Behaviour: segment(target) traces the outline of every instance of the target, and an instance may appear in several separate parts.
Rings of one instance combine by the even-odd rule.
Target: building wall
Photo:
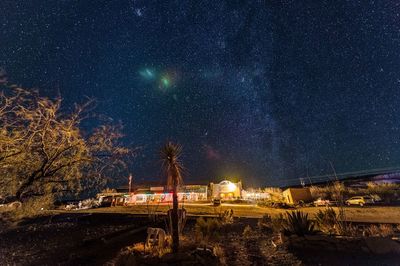
[[[291,204],[296,204],[300,202],[298,201],[308,202],[312,201],[312,197],[309,188],[290,188],[283,191],[283,196],[285,200],[286,203]]]

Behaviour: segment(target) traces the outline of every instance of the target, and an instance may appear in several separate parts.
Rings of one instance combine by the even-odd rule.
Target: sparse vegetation
[[[203,219],[205,218],[201,217],[196,220],[195,229],[196,238],[206,245],[210,241],[216,240],[219,238],[220,234],[220,230],[222,227],[222,225],[219,219],[213,218]]]
[[[275,233],[281,233],[284,229],[284,224],[286,223],[286,219],[282,213],[280,213],[277,217],[273,217],[271,223],[272,221],[272,228]]]
[[[337,232],[338,217],[336,213],[333,208],[330,207],[324,210],[319,210],[315,216],[316,226],[317,224],[318,229],[325,233],[329,234],[333,234]]]
[[[213,252],[214,256],[218,258],[220,264],[223,265],[227,265],[227,260],[226,255],[223,248],[219,244],[215,244],[213,248]]]
[[[380,224],[379,226],[375,225],[372,225],[368,227],[364,230],[364,235],[368,236],[381,237],[386,237],[394,235],[394,230],[392,225],[388,224]]]
[[[294,211],[290,212],[286,212],[286,219],[284,223],[283,224],[283,229],[285,234],[294,234],[299,236],[303,236],[313,234],[315,233],[314,226],[314,222],[309,219],[308,214],[304,213],[300,211]]]
[[[398,196],[400,192],[400,185],[396,184],[392,184],[386,183],[379,184],[372,182],[368,182],[367,184],[367,188],[368,194],[373,195],[377,195],[386,203],[390,203],[396,200],[397,200]]]
[[[233,210],[231,208],[230,210],[226,210],[221,213],[219,213],[219,218],[221,222],[222,225],[232,224],[234,220],[233,214]]]
[[[336,182],[331,185],[323,186],[311,186],[310,191],[314,199],[323,198],[321,199],[339,200],[340,197],[347,198],[354,196],[365,195],[377,196],[382,199],[386,203],[390,203],[395,201],[399,198],[400,192],[400,185],[396,184],[382,183],[368,182],[366,188],[357,188],[345,187],[341,182]]]
[[[254,232],[250,225],[246,225],[246,226],[243,231],[242,236],[245,238],[249,238],[253,236],[254,234]]]
[[[270,200],[272,202],[284,202],[284,199],[282,193],[282,189],[274,187],[268,187],[264,189],[264,192],[269,193],[271,197]]]
[[[268,214],[264,214],[262,218],[258,220],[257,225],[259,229],[263,232],[269,233],[272,232],[272,227],[273,229],[272,223],[272,219],[270,215]]]

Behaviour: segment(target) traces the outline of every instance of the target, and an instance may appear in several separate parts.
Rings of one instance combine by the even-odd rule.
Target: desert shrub
[[[316,224],[321,231],[325,233],[332,234],[336,233],[336,229],[338,221],[338,217],[336,213],[333,208],[330,207],[322,211],[323,210],[318,211],[315,216],[315,220]]]
[[[284,225],[286,222],[286,220],[282,213],[280,213],[279,216],[275,217],[274,217],[271,219],[272,229],[275,233],[279,233],[283,231],[284,229]]]
[[[357,188],[353,188],[349,187],[346,190],[345,197],[348,198],[355,196],[357,196],[361,194],[363,195],[366,194],[364,190],[366,189]]]
[[[373,225],[372,225],[368,227],[364,230],[364,235],[370,236],[381,237],[386,237],[394,235],[394,230],[392,225],[386,224],[380,224],[379,226]]]
[[[258,228],[262,230],[263,231],[271,232],[272,230],[272,219],[270,215],[266,214],[265,213],[262,218],[258,220],[257,224]]]
[[[242,236],[245,238],[249,238],[253,236],[254,234],[254,232],[250,225],[246,225],[246,226],[243,231]]]
[[[261,200],[257,201],[257,206],[262,207],[272,207],[273,203],[273,201],[269,200]]]
[[[264,192],[269,193],[270,197],[270,201],[275,202],[284,202],[283,193],[282,195],[282,190],[280,188],[272,187],[268,187],[264,189]]]
[[[224,225],[228,224],[232,224],[233,222],[234,217],[233,216],[233,210],[231,209],[229,210],[225,210],[224,212],[220,213],[219,214],[219,218],[222,224]]]
[[[374,225],[371,225],[364,230],[364,235],[371,236],[378,236],[380,235],[380,231],[378,226]]]
[[[19,219],[34,217],[42,214],[44,210],[48,210],[54,207],[54,200],[53,196],[50,194],[45,196],[39,197],[35,197],[28,200],[19,205],[20,207],[14,209],[11,213],[11,217],[15,220],[21,220]]]
[[[389,203],[397,199],[397,191],[399,191],[400,189],[400,185],[387,183],[379,184],[372,182],[368,182],[367,185],[367,192],[366,194],[378,195],[381,199],[387,203]]]
[[[315,233],[314,226],[314,222],[312,221],[308,218],[308,214],[306,214],[300,211],[294,211],[290,212],[286,212],[287,221],[283,224],[284,229],[284,233],[289,234],[294,234],[300,236],[309,235]]]
[[[324,187],[312,186],[310,188],[310,192],[313,199],[315,200],[319,198],[325,199],[329,199],[331,198],[330,189],[328,187]]]
[[[346,192],[346,188],[343,183],[337,182],[333,182],[335,183],[331,186],[329,188],[331,192],[331,198],[339,202],[343,202],[343,198]]]
[[[338,235],[356,237],[354,236],[359,236],[359,231],[356,226],[355,227],[352,223],[346,222],[341,222],[339,220],[335,227],[336,232]]]
[[[227,265],[227,259],[225,253],[223,249],[220,245],[216,244],[213,248],[213,253],[215,257],[217,257],[220,263],[220,265]]]
[[[379,225],[380,231],[381,236],[385,237],[394,235],[394,230],[392,225],[388,224],[381,224]]]
[[[116,189],[108,188],[106,188],[102,190],[101,193],[107,194],[116,193],[117,192]]]
[[[282,208],[286,209],[292,207],[290,206],[284,202],[274,201],[268,200],[264,200],[262,201],[257,202],[257,205],[260,207],[277,208],[282,209]]]
[[[207,243],[211,240],[215,240],[219,238],[219,234],[220,230],[222,227],[222,225],[219,219],[213,218],[203,219],[205,218],[201,217],[196,220],[195,228],[195,232],[196,236],[199,240],[204,242]]]

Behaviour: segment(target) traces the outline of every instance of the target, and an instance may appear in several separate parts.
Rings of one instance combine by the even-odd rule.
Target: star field
[[[394,1],[316,1],[308,4],[298,1],[160,1],[131,0],[86,2],[75,0],[53,1],[7,1],[0,2],[0,66],[4,67],[12,80],[27,87],[39,87],[43,94],[62,95],[66,106],[85,101],[86,97],[96,98],[98,103],[97,112],[125,125],[126,141],[140,147],[140,153],[130,167],[138,181],[157,180],[161,177],[157,150],[168,138],[179,142],[184,146],[184,163],[187,169],[186,182],[206,182],[226,176],[241,178],[246,185],[287,185],[290,180],[302,177],[331,173],[329,161],[333,162],[337,172],[344,172],[385,167],[400,166],[399,131],[400,121],[399,103],[400,97],[400,4]]]

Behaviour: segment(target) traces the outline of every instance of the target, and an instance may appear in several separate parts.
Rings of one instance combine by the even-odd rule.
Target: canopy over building
[[[241,181],[234,183],[227,180],[225,180],[217,184],[211,183],[210,182],[211,197],[213,198],[226,199],[238,199],[242,197],[242,185]]]

